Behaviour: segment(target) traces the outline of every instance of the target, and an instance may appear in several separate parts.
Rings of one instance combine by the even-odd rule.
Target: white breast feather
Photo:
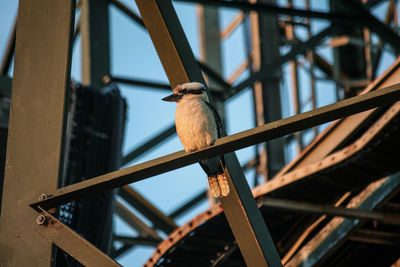
[[[211,110],[202,100],[196,99],[186,101],[178,104],[175,116],[175,121],[177,133],[183,146],[184,146],[185,151],[190,152],[210,146],[214,143],[218,136],[217,126]]]

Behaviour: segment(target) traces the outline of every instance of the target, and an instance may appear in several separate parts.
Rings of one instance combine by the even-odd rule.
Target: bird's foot
[[[221,192],[219,184],[217,180],[217,177],[213,176],[215,177],[210,176],[208,179],[210,187],[212,193],[215,198],[219,198],[221,196]]]
[[[221,193],[222,196],[226,197],[229,193],[230,191],[227,179],[224,173],[222,174],[218,174],[217,177],[218,182]]]

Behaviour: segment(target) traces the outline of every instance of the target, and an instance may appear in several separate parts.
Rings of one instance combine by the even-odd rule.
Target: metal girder
[[[289,52],[279,57],[270,64],[263,67],[263,69],[253,73],[250,77],[229,89],[225,97],[227,99],[232,96],[251,85],[257,81],[262,81],[268,78],[268,77],[275,76],[275,72],[285,63],[290,60],[294,59],[301,54],[305,54],[308,50],[312,49],[318,45],[326,38],[330,35],[339,33],[341,30],[340,28],[333,26],[329,26],[327,27],[311,37],[310,39],[305,42],[301,44],[294,44]],[[266,69],[270,70],[267,72],[264,70]]]
[[[134,12],[131,9],[121,2],[117,0],[109,0],[110,2],[122,12],[132,19],[133,20],[140,26],[143,28],[145,28],[145,26],[141,18]]]
[[[140,236],[147,237],[151,238],[156,241],[160,241],[162,240],[160,236],[151,228],[146,224],[138,217],[134,214],[126,207],[121,203],[122,202],[117,201],[116,214],[130,226],[138,232]]]
[[[202,200],[206,198],[207,198],[207,191],[203,191],[201,192],[193,197],[193,198],[180,207],[178,208],[169,215],[169,217],[173,219],[180,216],[182,214],[197,204]]]
[[[378,244],[383,245],[400,246],[400,235],[392,232],[388,232],[375,230],[361,229],[357,229],[356,231],[349,236],[349,240],[354,241],[366,243]]]
[[[141,237],[119,236],[120,235],[116,236],[115,236],[114,240],[122,242],[127,245],[133,245],[131,246],[140,245],[156,247],[158,245],[159,241],[151,238]]]
[[[400,225],[400,215],[393,213],[375,212],[352,208],[336,207],[328,205],[320,205],[311,203],[301,202],[279,199],[263,199],[263,205],[267,207],[272,208],[302,212],[316,214],[332,216],[338,216],[348,218],[370,220],[375,220],[382,223],[387,224],[396,225]]]
[[[91,244],[85,239],[83,237],[72,230],[59,221],[49,213],[42,211],[40,216],[44,217],[38,217],[38,223],[32,228],[46,239],[43,239],[50,244],[53,243],[62,249],[71,256],[85,266],[93,267],[102,266],[122,266],[113,260],[108,256]],[[29,265],[28,266],[39,266],[37,265]],[[42,265],[46,267],[50,265]]]
[[[139,156],[150,151],[151,149],[165,141],[174,134],[176,133],[176,129],[174,123],[167,128],[138,147],[124,155],[122,160],[122,164],[120,165],[124,165],[132,161]]]
[[[346,23],[368,23],[368,18],[364,16],[357,15],[359,14],[338,12],[334,13],[330,13],[318,11],[313,11],[301,9],[282,7],[275,5],[263,3],[251,3],[243,1],[233,0],[235,1],[219,0],[174,0],[181,2],[188,2],[197,3],[205,5],[215,6],[229,8],[239,9],[246,12],[254,11],[259,13],[263,13],[279,15],[298,16],[308,18],[327,20],[341,24]],[[367,7],[372,7],[374,4],[370,6]]]
[[[285,266],[309,266],[318,265],[327,255],[331,255],[337,246],[350,236],[354,229],[360,225],[360,220],[354,219],[334,218],[315,236],[302,247]],[[366,188],[357,196],[353,198],[349,205],[346,206],[349,208],[357,208],[365,210],[373,210],[396,190],[400,187],[400,174],[397,174],[385,179],[377,181],[371,184]]]
[[[164,90],[168,90],[169,91],[171,89],[169,84],[165,83],[150,81],[138,79],[126,78],[127,77],[112,76],[108,74],[106,74],[103,78],[103,82],[106,84],[113,82],[143,87],[147,87]]]
[[[159,229],[163,231],[168,234],[174,230],[178,227],[172,219],[163,213],[146,199],[129,186],[124,186],[119,189],[119,196],[122,198],[140,212],[147,218],[153,222],[153,228]]]
[[[290,133],[303,130],[308,128],[360,112],[379,106],[392,103],[400,100],[400,84],[396,84],[391,86],[332,104],[303,113],[235,134],[218,139],[213,146],[188,154],[184,151],[181,151],[148,161],[140,164],[116,171],[68,186],[52,192],[47,193],[52,196],[47,199],[31,203],[31,205],[35,210],[39,206],[48,209],[61,205],[80,198],[90,193],[96,193],[112,189],[150,177],[192,164],[205,159],[232,152],[264,141],[283,136]]]
[[[226,216],[247,264],[250,266],[266,266],[269,264],[276,266],[281,265],[280,260],[267,228],[261,214],[258,209],[236,157],[234,153],[225,155],[225,160],[229,171],[225,171],[231,191],[229,195],[221,200]],[[204,83],[204,79],[187,40],[171,2],[172,1],[159,1],[137,0],[136,2],[145,24],[148,30],[168,78],[172,87],[185,82],[195,81]]]
[[[276,16],[263,14],[251,13],[249,16],[251,27],[252,53],[252,60],[254,72],[262,70],[269,73],[275,73],[262,81],[254,83],[253,88],[255,116],[256,120],[256,125],[259,126],[269,122],[278,120],[282,118],[281,96],[280,89],[280,70],[278,66],[271,70],[271,66],[279,57],[279,48],[280,38],[278,21]],[[266,143],[261,150],[259,158],[260,162],[259,168],[264,176],[266,180],[273,177],[285,164],[285,145],[282,139],[274,139]],[[262,0],[261,3],[274,3],[274,0]]]
[[[70,70],[75,0],[20,0],[19,4],[15,54],[15,64],[13,82],[9,129],[8,133],[7,154],[0,224],[0,266],[50,266],[52,259],[52,243],[45,239],[34,231],[38,214],[29,207],[29,203],[37,199],[43,193],[49,190],[55,190],[59,183],[58,179],[62,171],[63,140],[64,132],[66,104],[68,97]]]
[[[110,72],[109,24],[109,0],[81,0],[81,8],[80,31],[82,38],[82,84],[92,86],[99,89],[103,87],[103,83],[102,79],[104,75]]]

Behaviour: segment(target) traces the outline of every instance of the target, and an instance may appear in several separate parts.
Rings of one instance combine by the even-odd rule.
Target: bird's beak
[[[173,94],[171,95],[170,95],[166,97],[165,96],[162,100],[164,101],[171,102],[176,102],[182,98],[182,95],[177,94]]]

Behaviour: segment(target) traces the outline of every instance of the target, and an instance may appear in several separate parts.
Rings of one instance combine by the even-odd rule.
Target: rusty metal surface
[[[67,85],[69,85],[71,54],[71,43],[73,29],[75,1],[67,0],[20,0],[19,5],[15,53],[15,63],[8,137],[6,166],[0,225],[0,266],[50,266],[52,255],[52,244],[38,234],[33,229],[36,224],[37,213],[29,207],[29,203],[38,199],[39,195],[49,190],[55,190],[58,185],[58,179],[61,171],[63,145],[64,109],[68,96]]]

